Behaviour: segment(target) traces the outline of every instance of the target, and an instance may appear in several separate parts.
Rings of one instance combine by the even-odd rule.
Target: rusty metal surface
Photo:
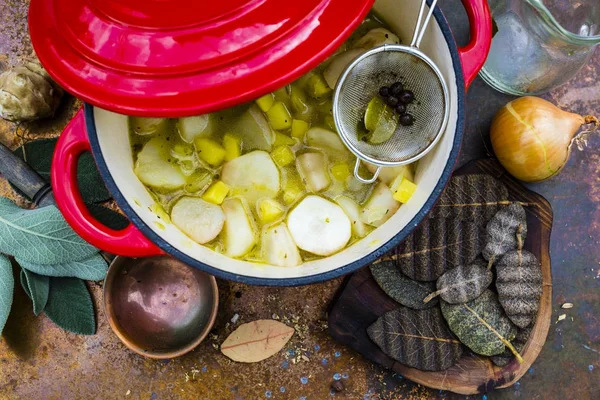
[[[63,332],[43,316],[34,318],[29,300],[19,286],[16,290],[14,305],[0,343],[0,399],[302,399],[406,399],[463,398],[447,392],[433,391],[413,384],[374,365],[328,338],[325,325],[327,309],[341,283],[340,279],[326,283],[298,288],[264,288],[219,281],[220,305],[216,324],[208,340],[192,352],[178,359],[163,361],[145,359],[125,348],[111,331],[101,306],[101,284],[91,284],[97,311],[98,331],[95,336],[83,337]],[[563,312],[568,318],[553,325],[542,353],[527,374],[512,388],[487,394],[487,399],[599,399],[600,392],[600,137],[596,134],[585,152],[575,151],[563,172],[551,181],[529,186],[549,199],[554,209],[555,218],[551,244],[552,267],[554,282],[554,322]],[[281,353],[258,364],[236,364],[221,355],[217,347],[238,324],[260,318],[278,318],[296,328],[297,333]],[[511,98],[495,92],[478,79],[468,94],[468,127],[458,167],[470,160],[488,155],[488,130],[493,114]],[[600,114],[600,48],[594,58],[570,83],[544,97],[565,108],[583,114]],[[26,30],[27,0],[0,0],[0,64],[12,65],[31,53]],[[20,136],[53,136],[59,132],[80,104],[72,98],[66,100],[55,119],[34,124],[18,130]],[[457,0],[441,2],[458,41],[464,43],[468,37],[466,17]],[[15,148],[22,140],[14,134],[14,125],[0,121],[0,141]],[[5,181],[0,178],[0,194],[17,199]],[[330,394],[330,386],[339,377],[345,390],[334,395]],[[565,302],[574,303],[573,309],[563,310],[559,306]],[[237,313],[240,320],[234,325],[229,321]]]

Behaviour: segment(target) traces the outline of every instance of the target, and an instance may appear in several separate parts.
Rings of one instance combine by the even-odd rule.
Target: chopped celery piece
[[[272,151],[271,155],[276,164],[280,166],[280,167],[284,167],[288,165],[294,161],[295,157],[294,152],[287,146],[278,146]]]
[[[189,193],[195,193],[199,192],[203,190],[211,184],[212,178],[211,174],[206,171],[195,171],[192,175],[188,177],[187,183],[184,188],[185,191]]]
[[[296,144],[296,142],[294,139],[287,135],[279,132],[275,132],[275,139],[273,143],[274,146],[284,146],[282,145],[292,146]]]
[[[334,178],[340,181],[345,181],[351,174],[349,164],[344,162],[334,164],[331,168],[331,172]]]
[[[256,103],[263,112],[267,112],[272,106],[274,103],[274,96],[271,92],[261,97],[256,100]]]
[[[223,202],[230,190],[230,187],[221,181],[218,180],[210,186],[202,196],[202,199],[211,203],[219,205]]]
[[[224,160],[226,155],[226,151],[220,144],[215,141],[211,139],[199,138],[195,140],[196,148],[198,152],[198,156],[203,160],[209,164],[213,166],[219,166]]]
[[[274,133],[265,116],[257,105],[252,105],[233,125],[232,130],[242,139],[243,152],[249,152],[253,150],[258,150],[271,151],[274,138]]]
[[[210,137],[213,132],[213,124],[211,120],[210,114],[207,114],[198,116],[178,118],[177,127],[180,136],[185,142],[192,143],[197,138],[203,138]]]
[[[403,177],[401,182],[396,188],[392,187],[393,196],[395,200],[401,203],[405,203],[409,201],[413,194],[414,194],[418,185]]]
[[[144,136],[148,135],[152,135],[158,133],[162,133],[166,131],[169,126],[169,120],[165,118],[156,118],[134,117],[130,117],[130,125],[133,131],[138,135]]]
[[[332,92],[332,90],[327,83],[321,74],[315,74],[307,81],[307,90],[310,96],[317,100],[323,99]]]
[[[170,158],[169,145],[167,141],[160,137],[156,137],[147,142],[138,154],[134,170],[135,174],[139,178],[141,182],[155,189],[165,191],[171,191],[181,188],[186,182],[186,177],[177,165],[169,162]]]
[[[283,102],[278,101],[274,103],[272,107],[266,112],[268,119],[273,129],[278,130],[285,130],[290,128],[292,123],[292,118],[287,108]]]
[[[299,119],[295,119],[292,121],[291,132],[291,136],[300,140],[301,141],[303,141],[305,135],[309,128],[309,124],[305,121]]]
[[[223,146],[226,152],[225,157],[225,161],[230,161],[240,156],[241,156],[241,139],[233,134],[228,133],[223,136]]]
[[[266,198],[259,201],[258,210],[258,215],[261,221],[266,224],[267,223],[273,222],[283,216],[285,212],[285,208],[275,200]]]

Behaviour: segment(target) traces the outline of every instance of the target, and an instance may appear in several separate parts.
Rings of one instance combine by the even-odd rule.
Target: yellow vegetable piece
[[[281,167],[285,167],[291,163],[295,160],[295,155],[293,151],[287,146],[278,146],[272,151],[271,155],[276,164]]]
[[[286,145],[288,146],[292,146],[296,144],[296,142],[294,139],[287,135],[279,132],[275,132],[275,139],[273,143],[273,146],[282,146]]]
[[[286,205],[291,205],[302,197],[305,192],[305,189],[300,177],[297,172],[288,170],[287,177],[283,192],[283,200]]]
[[[226,152],[225,157],[225,161],[229,161],[241,156],[241,139],[233,134],[228,133],[223,136],[223,146]]]
[[[194,150],[193,146],[187,143],[183,142],[178,142],[174,144],[172,148],[172,152],[176,153],[176,155],[181,155],[179,156],[184,157],[189,156],[193,154]]]
[[[274,94],[270,93],[263,96],[256,100],[256,103],[263,112],[267,112],[273,105],[274,101]]]
[[[280,204],[276,201],[272,199],[264,199],[260,201],[258,208],[258,213],[260,220],[264,223],[269,223],[274,221],[280,218],[285,212],[285,208]]]
[[[272,107],[266,112],[267,117],[270,123],[272,128],[276,130],[285,130],[290,128],[292,123],[292,118],[287,108],[283,102],[278,101],[274,103]]]
[[[318,100],[323,98],[327,95],[331,93],[332,90],[327,83],[321,74],[315,74],[308,80],[307,85],[307,90],[310,96]]]
[[[292,121],[291,132],[291,136],[300,140],[301,141],[303,141],[305,135],[309,128],[309,124],[305,121],[299,119],[295,119]]]
[[[200,158],[209,164],[215,166],[219,166],[224,160],[226,155],[226,151],[220,144],[215,141],[211,139],[201,138],[197,138],[195,141],[195,145]]]
[[[304,114],[309,111],[309,107],[307,103],[306,97],[302,89],[296,85],[292,85],[291,104],[294,111],[299,114]]]
[[[344,162],[334,164],[331,168],[331,172],[334,178],[340,181],[344,181],[351,175],[350,168],[348,164]]]
[[[222,204],[222,203],[230,191],[230,187],[222,181],[218,180],[208,188],[204,194],[202,195],[202,199],[208,202],[218,205]]]
[[[187,183],[184,187],[184,190],[189,193],[195,193],[200,191],[204,189],[211,183],[212,179],[211,174],[205,171],[197,171],[193,173],[188,177]]]
[[[401,182],[395,190],[392,189],[393,193],[393,198],[397,201],[401,203],[405,203],[409,201],[413,194],[415,193],[417,186],[416,184],[405,178],[403,178]]]

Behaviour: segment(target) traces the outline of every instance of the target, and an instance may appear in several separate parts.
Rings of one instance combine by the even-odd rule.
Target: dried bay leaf
[[[516,350],[521,354],[530,336],[533,329],[533,323],[531,325],[525,328],[519,328],[516,337],[511,342]],[[514,357],[511,351],[506,348],[502,354],[490,357],[493,363],[498,366],[502,367],[508,364]]]
[[[421,281],[435,281],[445,272],[454,267],[471,263],[481,252],[485,244],[485,224],[478,225],[471,221],[454,218],[440,218],[436,219],[428,218],[420,224],[418,228],[409,235],[406,240],[396,247],[387,259],[393,259],[400,270],[409,278]]]
[[[450,328],[463,344],[467,346],[474,352],[482,355],[491,356],[503,353],[507,346],[522,363],[522,359],[510,342],[516,337],[517,329],[504,312],[495,293],[487,289],[481,296],[467,303],[454,305],[441,301],[441,307],[442,313]]]
[[[448,303],[455,304],[466,303],[480,296],[490,285],[493,279],[493,274],[485,261],[477,258],[474,262],[468,265],[462,265],[445,272],[437,281],[437,291],[431,294],[424,299],[425,302],[430,302],[439,296]]]
[[[462,354],[462,345],[449,330],[438,307],[422,310],[413,310],[405,307],[401,307],[383,315],[366,330],[372,341],[380,347],[382,351],[392,358],[410,367],[426,371],[441,371],[449,368],[459,360]]]
[[[427,303],[424,302],[424,298],[435,288],[433,282],[419,282],[411,279],[402,274],[393,261],[388,260],[371,265],[370,270],[375,280],[383,291],[394,300],[403,305],[415,309],[423,309],[433,307],[438,303],[436,299]]]
[[[431,218],[451,218],[468,219],[478,221],[487,221],[495,215],[498,211],[511,203],[508,199],[508,190],[505,185],[496,179],[486,174],[468,174],[453,177],[444,191],[430,215]]]
[[[486,228],[486,244],[483,250],[483,257],[492,264],[499,260],[505,254],[510,251],[516,250],[518,245],[518,238],[520,238],[523,242],[527,235],[527,227],[526,214],[524,209],[519,203],[514,203],[500,211],[490,220]]]
[[[294,334],[295,330],[280,322],[273,320],[257,320],[252,322],[240,325],[237,329],[228,336],[221,346],[221,352],[226,356],[234,361],[250,363],[261,361],[270,357],[280,351]]]
[[[518,249],[505,254],[496,266],[497,277],[496,282],[496,287],[498,291],[499,300],[506,313],[513,323],[519,327],[524,328],[532,323],[532,321],[536,318],[542,292],[542,275],[540,263],[532,253],[522,249],[523,243],[521,236],[517,233]]]

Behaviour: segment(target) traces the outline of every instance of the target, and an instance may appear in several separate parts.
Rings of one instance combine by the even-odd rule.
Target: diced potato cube
[[[191,193],[196,193],[200,191],[205,189],[211,183],[212,179],[211,174],[206,171],[197,171],[189,176],[187,183],[184,188],[186,192]]]
[[[296,142],[294,139],[287,135],[279,132],[275,132],[275,139],[273,143],[274,146],[281,146],[285,145],[288,146],[292,146],[296,144]]]
[[[263,223],[269,223],[274,221],[284,215],[285,211],[284,207],[275,200],[266,198],[260,201],[258,207],[258,215],[260,219]]]
[[[287,146],[278,146],[272,151],[271,155],[276,164],[277,164],[281,167],[285,167],[291,163],[295,160],[295,156],[293,151]]]
[[[307,85],[307,89],[310,96],[317,100],[322,99],[327,95],[331,93],[332,90],[327,83],[321,74],[315,74],[308,80]]]
[[[209,164],[215,166],[219,166],[224,160],[226,155],[226,151],[220,144],[215,141],[211,139],[199,138],[195,140],[196,148],[198,152],[198,156],[203,160]]]
[[[256,103],[263,112],[266,112],[273,106],[274,102],[274,95],[271,93],[269,93],[265,95],[256,100]]]
[[[270,123],[272,128],[276,130],[285,130],[290,128],[292,123],[292,118],[287,108],[283,102],[278,101],[274,103],[272,107],[266,112],[267,117]]]
[[[223,182],[219,180],[210,186],[202,196],[202,199],[208,202],[219,205],[224,201],[230,190],[230,187]]]
[[[340,181],[345,181],[351,174],[349,164],[344,162],[334,164],[331,168],[331,172],[334,178]]]
[[[305,121],[299,119],[295,119],[292,121],[291,132],[291,136],[300,140],[301,141],[303,141],[305,135],[309,128],[309,124]]]
[[[241,156],[241,139],[233,134],[228,133],[223,136],[223,146],[226,152],[225,157],[225,161],[229,161]]]
[[[406,178],[403,178],[400,184],[398,184],[396,188],[392,187],[393,196],[395,200],[401,203],[405,203],[409,201],[413,194],[415,193],[417,186],[416,184]]]

